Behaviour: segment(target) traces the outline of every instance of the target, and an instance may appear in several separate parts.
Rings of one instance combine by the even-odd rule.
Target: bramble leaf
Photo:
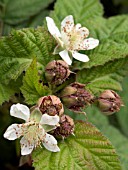
[[[81,83],[87,84],[86,87],[88,89],[94,94],[96,94],[103,91],[107,89],[120,90],[122,90],[122,87],[120,83],[123,79],[123,78],[128,72],[127,64],[128,62],[128,57],[127,57],[124,59],[115,60],[114,62],[109,62],[102,66],[93,67],[89,69],[84,69],[78,72],[77,75],[77,81]]]
[[[97,128],[100,129],[101,132],[107,137],[108,137],[114,146],[120,158],[121,163],[122,167],[122,170],[126,170],[127,169],[127,165],[128,159],[127,152],[126,148],[128,148],[128,138],[121,133],[119,129],[115,128],[114,126],[109,123],[108,116],[106,116],[102,115],[100,111],[95,107],[91,107],[91,108],[86,109],[86,111],[88,118],[89,122],[90,122],[96,125]],[[120,112],[116,113],[117,116],[117,114],[121,116],[121,120],[123,118],[122,115],[123,107]],[[127,120],[125,116],[124,115],[125,119],[126,120]]]
[[[33,164],[36,170],[75,170],[88,170],[92,169],[97,170],[111,170],[115,169],[117,170],[121,170],[120,163],[113,147],[106,137],[104,137],[98,129],[91,124],[89,123],[82,122],[78,122],[74,125],[76,125],[75,130],[75,136],[72,136],[64,140],[59,142],[60,152],[56,153],[54,153],[50,152],[43,148],[35,150],[33,154],[33,158],[34,162]]]
[[[60,28],[60,24],[64,17],[68,15],[73,15],[74,19],[75,19],[75,23],[81,23],[81,24],[89,29],[90,33],[89,37],[97,38],[100,42],[98,47],[97,47],[93,50],[84,51],[82,52],[89,56],[90,60],[89,62],[85,63],[77,61],[74,60],[74,63],[73,68],[76,69],[90,68],[94,66],[104,65],[107,62],[115,60],[115,59],[124,58],[128,55],[128,42],[127,44],[128,36],[128,15],[125,15],[113,17],[106,19],[102,17],[103,13],[102,7],[98,0],[89,0],[91,1],[84,0],[80,0],[82,1],[77,0],[74,2],[66,0],[62,1],[58,0],[55,5],[55,11],[51,13],[52,19],[53,17],[56,23]]]
[[[68,1],[69,0],[58,0],[55,5],[54,10],[51,14],[52,18],[54,18],[56,22],[57,25],[60,26],[60,22],[68,15],[73,15],[76,23],[81,23],[83,25],[86,21],[87,23],[90,19],[92,20],[99,16],[102,16],[103,14],[103,8],[99,0],[74,0],[76,1],[72,0]]]
[[[52,37],[44,28],[40,27],[36,29],[29,28],[16,31],[14,29],[9,37],[3,37],[0,41],[0,61],[1,65],[0,70],[0,80],[5,83],[7,84],[12,79],[17,79],[20,74],[28,68],[33,59],[33,56],[37,56],[37,61],[43,66],[44,66],[50,61],[55,59],[55,55],[52,54],[53,51],[56,43]]]

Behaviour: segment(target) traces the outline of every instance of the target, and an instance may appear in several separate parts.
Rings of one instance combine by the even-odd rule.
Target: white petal
[[[28,121],[30,116],[30,111],[28,107],[22,104],[18,104],[20,103],[16,104],[13,104],[11,107],[10,111],[10,115],[15,117],[20,118],[26,121]]]
[[[75,25],[75,29],[78,30],[81,28],[81,24],[79,23]]]
[[[77,60],[84,62],[88,62],[89,60],[88,56],[84,54],[79,53],[75,51],[72,52],[73,58],[75,58]]]
[[[27,155],[31,153],[34,147],[34,144],[30,144],[23,136],[20,141],[21,147],[21,155]]]
[[[66,33],[71,32],[71,31],[74,26],[74,20],[72,15],[68,15],[70,16],[65,17],[61,23],[61,32],[65,32]]]
[[[4,134],[4,138],[8,139],[9,140],[14,140],[18,138],[22,135],[22,129],[21,128],[22,124],[13,124],[9,126]]]
[[[55,24],[53,19],[49,17],[46,17],[47,25],[48,29],[52,36],[53,34],[54,38],[59,37],[61,37],[60,31],[59,30]]]
[[[87,37],[88,37],[89,33],[89,31],[86,27],[83,27],[79,28],[78,32],[80,33],[81,37],[81,39],[83,39]]]
[[[45,139],[43,140],[43,144],[46,149],[53,152],[59,152],[60,150],[58,146],[57,145],[57,141],[53,136],[46,133]]]
[[[53,125],[53,126],[58,124],[59,122],[59,116],[58,115],[52,116],[47,115],[49,114],[45,114],[43,115],[42,115],[40,123],[41,124]]]
[[[89,50],[93,49],[99,45],[99,40],[97,39],[91,38],[87,38],[89,39],[85,39],[83,43],[84,43],[84,49]]]
[[[69,65],[73,64],[72,63],[72,60],[70,58],[67,50],[64,50],[59,53],[59,54],[64,61]]]

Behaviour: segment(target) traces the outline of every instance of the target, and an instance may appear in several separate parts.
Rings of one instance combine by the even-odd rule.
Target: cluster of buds
[[[82,108],[83,108],[87,105],[88,105],[92,102],[93,98],[93,96],[85,89],[85,85],[83,84],[81,84],[76,82],[74,83],[73,83],[66,87],[65,88],[62,92],[61,95],[63,102],[66,106],[68,108],[71,110],[75,111],[76,112],[80,112]]]
[[[59,137],[60,137],[60,136],[64,138],[67,137],[73,133],[74,129],[74,124],[73,119],[68,116],[63,114],[64,110],[63,108],[63,104],[61,102],[59,98],[53,95],[49,95],[51,96],[45,96],[39,99],[38,103],[37,105],[42,114],[48,114],[49,116],[53,116],[58,115],[60,118],[59,122],[59,126],[57,126],[57,127],[53,132],[54,136]]]
[[[121,106],[123,106],[123,104],[119,95],[115,92],[111,90],[105,90],[105,91],[101,93],[98,99],[98,104],[101,111],[103,113],[106,115],[110,115],[114,113],[119,111]]]
[[[45,70],[45,76],[48,82],[52,83],[50,84],[58,85],[62,84],[69,76],[71,72],[69,69],[69,68],[68,64],[64,61],[60,60],[55,60],[50,62],[49,62],[46,67]]]
[[[6,132],[4,133],[4,137],[10,140],[14,140],[18,138],[22,137],[20,141],[21,147],[21,155],[27,155],[31,154],[32,150],[37,147],[43,145],[47,149],[52,152],[56,152],[60,151],[60,150],[57,144],[57,140],[53,137],[66,138],[74,133],[74,123],[73,119],[69,116],[63,114],[64,110],[63,105],[58,97],[54,95],[50,95],[48,96],[44,96],[39,99],[36,106],[30,109],[26,106],[22,104],[16,104],[12,105],[10,111],[10,115],[24,120],[25,122],[21,124],[13,124],[7,128]],[[53,53],[59,54],[64,61],[60,60],[55,60],[48,63],[45,69],[45,76],[48,83],[56,87],[56,86],[60,85],[70,76],[71,72],[68,65],[72,65],[72,58],[84,62],[88,62],[89,60],[88,56],[77,51],[82,50],[89,50],[93,49],[99,45],[99,40],[91,37],[87,38],[89,34],[89,30],[85,27],[81,27],[81,24],[74,24],[74,20],[72,15],[69,15],[62,21],[61,26],[61,31],[59,31],[54,22],[52,18],[48,17],[46,18],[48,29],[51,34],[56,39],[58,44]],[[94,97],[90,92],[85,89],[85,84],[81,84],[77,82],[74,82],[63,89],[60,95],[63,102],[67,108],[75,112],[81,112],[84,107],[93,103],[94,101]],[[98,104],[101,111],[106,115],[110,115],[120,110],[120,107],[123,105],[120,96],[112,90],[105,90],[98,98]],[[53,136],[47,132],[51,133],[55,136]]]

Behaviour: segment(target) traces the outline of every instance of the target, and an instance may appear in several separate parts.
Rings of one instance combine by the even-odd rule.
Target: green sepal
[[[30,120],[33,121],[38,122],[36,123],[40,122],[42,115],[42,114],[39,109],[40,108],[33,108],[35,109],[31,112],[30,116]]]

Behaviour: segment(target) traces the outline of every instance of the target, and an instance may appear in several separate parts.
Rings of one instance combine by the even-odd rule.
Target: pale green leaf
[[[33,164],[36,170],[88,170],[111,170],[115,169],[117,170],[121,170],[120,163],[113,147],[106,137],[104,137],[98,129],[91,124],[82,122],[77,122],[75,125],[75,136],[72,136],[63,141],[63,140],[59,142],[60,152],[58,153],[54,153],[50,152],[43,148],[35,150],[33,154],[33,160],[34,160]]]
[[[47,86],[43,85],[43,83],[38,80],[40,80],[40,76],[38,74],[37,64],[36,59],[34,59],[30,66],[27,70],[23,79],[23,86],[21,87],[21,91],[23,95],[25,98],[25,102],[29,104],[36,104],[38,99],[43,96],[47,95],[51,93],[51,91]]]

